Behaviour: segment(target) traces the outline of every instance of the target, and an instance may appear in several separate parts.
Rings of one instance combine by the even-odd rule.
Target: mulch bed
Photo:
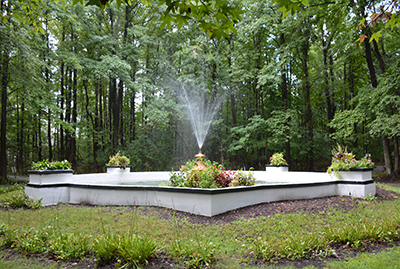
[[[284,214],[302,211],[310,213],[317,213],[333,208],[343,210],[346,212],[364,205],[358,201],[361,200],[345,196],[336,196],[332,197],[303,200],[285,201],[259,204],[238,209],[212,217],[208,217],[157,207],[140,207],[141,214],[152,215],[165,219],[184,219],[189,222],[195,224],[208,225],[229,223],[241,219],[247,219],[256,218],[262,216],[272,216],[276,214]],[[327,262],[334,260],[341,260],[356,256],[359,252],[376,252],[398,245],[400,240],[395,240],[391,243],[380,244],[379,242],[365,242],[363,249],[353,249],[349,246],[345,245],[339,245],[333,246],[336,252],[336,256],[327,258],[323,260],[303,259],[294,261],[284,260],[278,261],[274,266],[292,266],[297,268],[301,268],[312,265],[318,268],[323,268]],[[144,268],[150,269],[161,268],[178,268],[176,262],[171,260],[166,254],[161,254],[156,258],[152,258]],[[74,261],[61,264],[63,268],[95,268],[95,261],[90,259],[82,261]],[[396,199],[399,194],[376,187],[376,202]],[[38,261],[49,264],[57,261],[49,257],[47,257],[43,256],[31,256]],[[22,255],[11,251],[3,251],[3,259],[12,259]],[[266,264],[261,260],[253,260],[250,266],[257,268]],[[106,269],[115,268],[114,266],[108,265],[103,267],[96,267]]]
[[[342,210],[345,212],[359,207],[362,200],[346,196],[333,196],[331,197],[288,201],[284,201],[265,203],[245,207],[234,210],[211,217],[202,216],[180,211],[157,207],[141,208],[141,213],[155,215],[164,219],[170,219],[174,218],[179,219],[186,219],[189,223],[208,225],[219,223],[229,223],[237,220],[240,218],[248,219],[263,216],[272,216],[275,214],[284,214],[302,211],[304,211],[312,214],[324,211],[328,208],[333,208]],[[378,187],[376,189],[376,195],[377,201],[392,200],[396,198],[398,194],[394,192],[385,190]]]

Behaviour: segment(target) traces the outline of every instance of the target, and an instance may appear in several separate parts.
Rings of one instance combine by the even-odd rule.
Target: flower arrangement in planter
[[[53,161],[51,162],[47,159],[45,159],[41,161],[35,163],[34,161],[32,164],[32,169],[36,171],[43,170],[72,170],[72,166],[70,162],[66,160],[62,161]]]
[[[270,165],[275,166],[286,166],[288,165],[286,160],[284,158],[284,154],[282,153],[274,153],[270,158]]]
[[[332,164],[328,168],[327,172],[331,174],[333,172],[336,177],[341,178],[339,171],[353,171],[363,169],[370,169],[374,167],[374,164],[370,158],[370,155],[368,154],[363,158],[359,160],[355,160],[355,156],[352,152],[350,153],[347,152],[347,148],[342,146],[338,144],[336,149],[332,150]]]
[[[240,170],[237,171],[225,170],[223,166],[216,163],[211,163],[211,161],[202,161],[204,165],[200,166],[196,164],[198,160],[189,160],[184,167],[183,165],[179,172],[172,172],[170,176],[170,181],[169,186],[178,187],[205,188],[221,188],[228,187],[247,186],[251,186],[255,184],[255,178],[251,172],[246,173]]]
[[[106,166],[117,167],[124,169],[129,166],[130,162],[130,159],[127,157],[123,155],[122,156],[119,152],[113,156],[111,156],[109,157],[109,161],[106,165]]]

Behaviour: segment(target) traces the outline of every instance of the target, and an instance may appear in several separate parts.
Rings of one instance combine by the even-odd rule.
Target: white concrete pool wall
[[[347,195],[360,198],[370,195],[375,195],[375,184],[372,179],[371,170],[365,171],[347,172],[351,175],[342,174],[344,178],[340,179],[326,173],[314,172],[283,172],[278,170],[270,171],[253,171],[254,175],[258,182],[256,186],[213,189],[181,188],[162,186],[147,186],[144,182],[163,181],[169,181],[170,172],[131,172],[119,168],[117,170],[94,174],[83,174],[73,175],[71,171],[60,174],[31,173],[29,183],[25,190],[29,197],[35,199],[42,199],[42,205],[51,205],[59,203],[106,205],[143,205],[164,207],[206,216],[214,216],[238,208],[261,203],[287,200],[308,199],[341,195]],[[119,185],[125,183],[136,183],[141,185]]]

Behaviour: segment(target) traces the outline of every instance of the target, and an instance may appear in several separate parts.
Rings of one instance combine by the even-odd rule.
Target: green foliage
[[[101,265],[105,264],[109,264],[117,259],[118,255],[118,249],[120,236],[110,233],[107,234],[101,235],[95,238],[94,241],[93,246],[93,250],[96,256],[97,262],[97,264]]]
[[[157,244],[153,238],[148,236],[141,236],[136,234],[126,233],[122,235],[118,235],[111,233],[106,233],[108,234],[101,235],[95,238],[93,245],[93,252],[95,253],[98,265],[109,264],[112,262],[116,262],[129,265],[135,267],[139,267],[139,264],[145,263],[151,256],[155,255],[158,249]]]
[[[334,248],[358,248],[362,250],[364,244],[370,245],[395,241],[398,237],[400,203],[398,199],[385,201],[353,200],[359,205],[348,211],[328,207],[317,213],[301,212],[242,218],[229,222],[221,222],[213,224],[194,224],[184,216],[167,219],[161,216],[159,209],[150,207],[85,207],[79,207],[61,204],[55,207],[47,207],[39,211],[17,210],[0,211],[0,248],[12,248],[16,251],[20,251],[19,246],[27,245],[15,243],[25,236],[32,238],[26,240],[39,247],[44,241],[50,250],[50,242],[64,242],[67,246],[58,248],[68,252],[68,241],[55,239],[62,234],[88,235],[92,250],[87,253],[85,257],[98,260],[99,266],[103,265],[128,267],[118,252],[121,235],[126,235],[125,239],[132,238],[138,239],[138,236],[132,236],[132,230],[137,235],[146,235],[151,242],[158,242],[154,255],[170,255],[175,267],[186,267],[200,264],[200,268],[207,266],[204,261],[209,263],[208,267],[220,267],[239,268],[245,266],[244,262],[255,263],[254,257],[276,262],[281,259],[297,259],[301,257],[308,259],[323,259],[330,256],[335,256]],[[106,257],[109,250],[108,259],[104,258],[101,265],[101,257]],[[400,189],[390,186],[391,190]],[[146,262],[138,266],[144,267]],[[135,213],[132,217],[132,209]]]
[[[67,234],[61,233],[54,236],[49,243],[49,253],[53,254],[58,258],[62,260],[75,259],[81,259],[90,254],[92,250],[91,243],[91,236],[86,234],[80,234],[82,233],[77,234],[69,233]]]
[[[217,39],[222,39],[223,37],[227,37],[230,32],[236,33],[235,24],[242,20],[241,15],[245,12],[238,7],[240,6],[227,2],[229,1],[210,0],[189,2],[180,0],[174,1],[160,0],[159,3],[160,6],[165,4],[167,7],[164,12],[162,17],[159,19],[162,21],[161,28],[167,27],[171,29],[171,23],[176,23],[179,31],[184,24],[188,25],[191,18],[195,19],[199,28],[207,34],[210,39],[216,38]]]
[[[32,164],[32,169],[35,170],[71,170],[72,168],[72,166],[70,162],[66,160],[62,161],[53,161],[51,162],[47,159],[42,160],[44,161],[34,162]]]
[[[119,152],[113,156],[110,156],[109,159],[108,163],[105,165],[110,166],[120,166],[120,167],[125,169],[130,163],[130,159],[127,157],[123,155],[122,156]]]
[[[208,188],[221,188],[226,187],[247,186],[255,185],[255,178],[251,172],[225,170],[222,166],[215,162],[211,164],[211,161],[205,161],[198,159],[200,160],[189,160],[184,167],[183,165],[179,172],[172,172],[170,175],[170,185],[176,187]]]
[[[363,2],[353,7],[330,1],[318,4],[295,0],[229,2],[219,1],[140,1],[128,5],[128,1],[112,1],[74,0],[87,5],[72,5],[63,0],[46,2],[9,1],[8,11],[0,14],[3,23],[1,55],[13,55],[2,60],[9,62],[6,112],[7,133],[5,140],[9,163],[0,162],[4,168],[17,167],[19,175],[27,170],[32,160],[69,158],[77,172],[100,172],[110,153],[120,151],[129,156],[135,171],[170,170],[188,159],[196,149],[194,138],[179,100],[180,90],[170,80],[197,78],[195,82],[204,84],[209,97],[227,94],[213,122],[203,149],[209,158],[223,163],[225,167],[255,167],[261,170],[272,152],[282,152],[290,145],[290,163],[294,170],[312,169],[323,170],[331,160],[325,145],[338,142],[352,146],[355,153],[368,151],[378,160],[382,159],[382,146],[375,142],[375,137],[382,134],[392,137],[399,134],[398,66],[398,16],[392,16],[387,23],[377,23],[372,30],[373,38],[379,38],[379,49],[383,54],[386,72],[377,71],[378,88],[371,87],[364,53],[354,42],[359,34],[354,28],[370,8],[379,10],[380,1],[373,2],[373,7]],[[304,86],[311,82],[309,101]],[[118,124],[114,124],[114,114],[118,110]],[[115,125],[118,133],[117,141],[113,138]],[[385,25],[394,31],[381,31]],[[309,125],[305,124],[310,115],[312,119]],[[106,11],[98,13],[100,5]],[[306,108],[310,108],[311,115],[306,114]],[[161,17],[161,22],[153,19]]]
[[[288,13],[291,13],[293,15],[298,12],[300,11],[301,12],[303,11],[303,7],[309,7],[310,5],[308,1],[308,0],[275,0],[272,2],[277,3],[281,6],[278,10],[283,12],[282,17],[284,18],[286,17]]]
[[[0,247],[10,248],[15,244],[16,240],[16,232],[7,225],[8,224],[2,223],[0,226]]]
[[[287,163],[285,159],[284,158],[284,154],[282,153],[274,153],[270,158],[270,164],[276,166],[282,166],[287,165]]]
[[[216,248],[214,244],[205,240],[188,240],[176,239],[170,246],[169,252],[171,258],[176,258],[183,261],[187,268],[196,268],[209,267],[215,260],[215,256]]]
[[[157,248],[157,244],[154,239],[150,236],[140,235],[127,233],[118,237],[118,258],[122,260],[125,263],[131,265],[129,266],[138,267],[142,263],[146,262],[151,256],[156,254]]]
[[[27,194],[23,191],[14,191],[8,193],[3,196],[0,202],[6,207],[16,208],[20,208],[37,209],[41,208],[41,200],[43,199],[36,200],[36,201],[29,198]]]
[[[24,190],[25,186],[26,185],[22,184],[15,183],[14,185],[7,187],[0,187],[0,195],[6,193],[16,191],[20,191]]]
[[[16,242],[12,245],[20,251],[27,254],[38,254],[46,252],[48,250],[49,242],[53,235],[54,230],[50,227],[46,227],[39,230],[34,228],[30,228],[29,230],[17,232],[15,241]]]
[[[330,173],[334,172],[335,176],[339,178],[341,178],[339,171],[354,170],[360,168],[370,168],[374,167],[374,164],[369,157],[365,157],[358,160],[355,159],[355,155],[347,152],[347,147],[344,147],[338,144],[336,149],[332,150],[332,163],[330,167],[328,168],[327,172]]]
[[[117,262],[122,266],[128,266],[138,267],[145,262],[158,251],[157,244],[153,238],[148,236],[141,236],[134,234],[124,233],[124,235],[102,234],[94,236],[84,233],[67,233],[57,232],[55,228],[51,226],[47,226],[41,229],[31,228],[24,230],[13,229],[3,223],[0,226],[0,247],[13,248],[25,254],[33,254],[48,253],[57,257],[57,259],[66,260],[82,259],[86,257],[95,257],[99,265],[105,265],[113,262]]]

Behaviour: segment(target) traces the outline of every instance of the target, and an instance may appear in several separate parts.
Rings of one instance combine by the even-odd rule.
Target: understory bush
[[[199,160],[189,160],[184,167],[183,165],[179,172],[172,172],[170,176],[170,186],[179,187],[208,188],[218,188],[242,186],[250,186],[255,184],[255,179],[252,172],[224,170],[224,167],[215,162]]]
[[[19,191],[14,191],[4,194],[4,195],[0,201],[0,204],[2,204],[6,207],[23,208],[33,209],[37,209],[41,208],[41,200],[43,199],[36,200],[30,199],[27,194],[23,191],[21,190],[17,190]]]

